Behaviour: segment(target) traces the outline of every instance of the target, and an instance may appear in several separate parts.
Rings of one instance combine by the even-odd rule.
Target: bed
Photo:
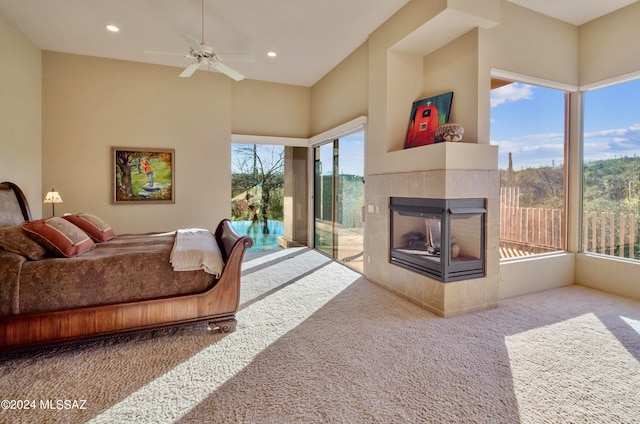
[[[250,237],[237,235],[228,219],[221,220],[213,234],[205,230],[185,229],[164,233],[117,235],[98,218],[90,214],[78,214],[33,221],[25,195],[15,183],[0,183],[0,352],[160,327],[203,321],[208,322],[211,329],[224,333],[234,331],[239,300],[241,267],[245,251],[254,244]],[[177,245],[201,246],[200,240],[205,240],[216,255],[213,265],[200,258],[196,266],[177,264]],[[57,226],[74,233],[59,242],[42,231]],[[97,219],[87,228],[77,221],[79,217]],[[210,257],[199,251],[187,250],[190,258]],[[198,242],[191,242],[190,233],[197,233]],[[67,239],[76,240],[69,248]]]

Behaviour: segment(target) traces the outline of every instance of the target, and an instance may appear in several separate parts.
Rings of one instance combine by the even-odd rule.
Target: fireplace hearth
[[[442,282],[450,282],[485,277],[485,234],[486,200],[478,198],[466,199],[445,199],[402,197],[391,197],[389,205],[390,209],[390,249],[389,259],[392,264],[400,266]]]

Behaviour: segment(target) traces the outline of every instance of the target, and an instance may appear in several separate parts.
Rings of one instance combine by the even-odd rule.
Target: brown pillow
[[[105,242],[115,237],[115,233],[109,224],[97,216],[87,213],[78,213],[80,214],[65,215],[63,218],[77,226],[85,232],[96,242]]]
[[[21,255],[31,260],[40,260],[47,257],[47,251],[39,244],[30,238],[29,238],[20,225],[15,225],[8,227],[0,228],[0,247],[10,252]]]
[[[34,221],[26,222],[21,225],[28,235],[44,247],[53,255],[63,257],[72,257],[80,255],[94,248],[95,244],[87,234],[73,224],[60,217],[52,217]]]

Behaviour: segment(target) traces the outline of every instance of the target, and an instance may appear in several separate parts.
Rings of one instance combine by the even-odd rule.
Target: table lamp
[[[63,201],[60,196],[58,192],[57,192],[52,188],[47,194],[43,202],[43,203],[48,204],[52,204],[52,215],[55,216],[55,204],[58,203],[62,203]]]

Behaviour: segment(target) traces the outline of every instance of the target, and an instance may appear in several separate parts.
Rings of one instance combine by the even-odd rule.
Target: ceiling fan
[[[204,0],[202,0],[202,41],[200,42],[193,36],[185,34],[180,35],[187,43],[189,47],[189,54],[155,51],[143,51],[143,53],[156,54],[176,55],[188,58],[195,59],[195,61],[186,67],[179,76],[182,77],[190,77],[201,65],[205,64],[210,68],[222,73],[237,81],[244,79],[244,75],[228,66],[224,62],[230,62],[253,63],[255,59],[251,54],[219,54],[211,47],[204,42],[204,22],[205,18],[204,9]]]

